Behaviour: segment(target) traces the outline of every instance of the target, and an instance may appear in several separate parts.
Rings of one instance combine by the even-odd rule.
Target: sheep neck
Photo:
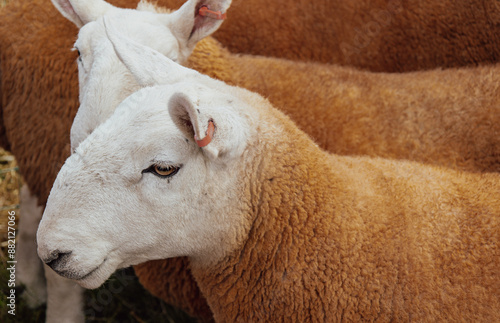
[[[295,128],[289,129],[285,128],[280,140],[267,147],[261,155],[262,159],[257,163],[259,171],[253,170],[259,177],[248,181],[250,186],[247,191],[252,192],[250,202],[253,206],[248,236],[242,247],[232,255],[210,268],[201,268],[193,264],[193,272],[215,315],[216,321],[277,321],[291,314],[289,306],[298,306],[290,298],[290,290],[296,296],[311,288],[316,289],[318,279],[325,279],[317,276],[318,267],[327,269],[327,259],[320,255],[325,253],[334,258],[339,256],[334,241],[327,242],[332,236],[334,229],[332,196],[337,195],[335,186],[337,180],[329,165],[330,158]],[[303,311],[292,311],[296,321],[307,321],[313,319],[326,320],[325,314],[320,309],[318,313]],[[274,300],[267,308],[262,308],[261,299]],[[316,290],[318,297],[315,301],[328,296],[321,290]],[[304,302],[300,307],[311,307],[316,305]],[[328,277],[335,276],[333,272],[322,273]],[[312,264],[310,268],[303,267],[304,262]],[[314,316],[299,316],[307,313]],[[277,138],[274,134],[269,137]]]

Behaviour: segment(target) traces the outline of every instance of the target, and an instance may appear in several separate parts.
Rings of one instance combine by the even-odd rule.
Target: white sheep
[[[71,130],[71,144],[73,149],[84,139],[113,112],[115,107],[131,93],[139,88],[136,80],[127,72],[116,57],[102,28],[102,16],[112,17],[124,22],[120,27],[122,31],[140,40],[143,45],[154,48],[164,55],[180,63],[185,63],[197,43],[217,30],[223,21],[194,15],[199,5],[199,0],[188,0],[181,8],[171,13],[159,13],[146,10],[133,10],[116,7],[102,0],[53,0],[54,4],[64,16],[73,22],[80,30],[74,46],[79,55],[78,62],[79,69],[80,105]],[[225,13],[232,0],[207,0],[203,2]],[[98,111],[88,108],[98,105],[106,107]],[[106,84],[105,89],[101,84]]]
[[[495,173],[471,174],[409,162],[331,155],[323,151],[288,118],[258,95],[214,80],[162,58],[160,65],[144,64],[144,70],[134,69],[132,74],[139,79],[155,79],[166,85],[145,88],[128,97],[116,110],[114,114],[83,141],[61,169],[50,195],[37,235],[39,256],[60,275],[73,279],[86,288],[98,288],[116,269],[154,259],[188,256],[196,279],[210,306],[217,322],[282,321],[499,321],[500,314],[500,175]]]

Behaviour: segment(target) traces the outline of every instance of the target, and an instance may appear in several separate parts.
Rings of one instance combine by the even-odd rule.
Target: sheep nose
[[[72,253],[72,251],[68,252],[62,252],[58,250],[52,252],[44,259],[42,259],[43,262],[57,272],[67,263]]]

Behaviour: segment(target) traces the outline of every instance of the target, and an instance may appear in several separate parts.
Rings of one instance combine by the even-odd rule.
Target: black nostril
[[[58,250],[51,252],[49,256],[46,258],[41,260],[47,264],[52,261],[58,258],[61,253],[59,250]]]
[[[67,252],[53,251],[47,259],[44,259],[44,262],[50,267],[55,270],[58,265],[63,265],[68,259],[72,252]]]

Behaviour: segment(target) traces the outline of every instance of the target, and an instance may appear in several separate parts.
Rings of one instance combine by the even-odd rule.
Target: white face
[[[71,144],[73,150],[96,128],[111,115],[116,107],[129,95],[140,88],[138,83],[117,57],[112,45],[106,35],[102,17],[94,21],[90,22],[82,27],[74,46],[80,54],[78,61],[80,96],[80,107],[74,121],[71,131]],[[181,52],[178,41],[164,22],[169,16],[134,10],[116,9],[107,14],[119,30],[131,38],[135,39],[142,44],[155,49],[172,60],[184,62],[189,54]]]
[[[246,105],[223,92],[191,83],[171,86],[145,88],[126,99],[109,119],[92,133],[66,162],[54,183],[37,236],[39,257],[46,262],[60,257],[49,265],[62,276],[73,279],[86,288],[97,288],[117,269],[149,260],[180,256],[189,256],[201,262],[216,261],[231,251],[245,235],[250,225],[248,206],[241,193],[245,191],[241,180],[247,170],[242,161],[248,130],[247,117],[234,112],[233,105],[247,111]],[[191,133],[195,127],[203,128],[207,120],[215,120],[216,130],[213,141],[205,148],[198,148]],[[182,93],[181,99],[174,100],[172,93]],[[191,105],[189,114],[183,105]]]
[[[39,257],[61,275],[75,280],[86,288],[97,288],[118,268],[140,263],[145,261],[185,255],[202,262],[215,261],[231,250],[244,235],[245,223],[238,215],[247,214],[241,207],[231,205],[231,201],[240,201],[238,175],[242,168],[238,158],[245,148],[249,132],[246,125],[247,113],[234,113],[233,101],[241,112],[249,108],[227,93],[239,92],[224,84],[175,64],[160,53],[137,42],[128,44],[119,34],[124,31],[131,37],[139,37],[141,33],[118,23],[111,14],[82,28],[77,44],[82,56],[79,64],[82,90],[82,109],[88,109],[88,114],[79,121],[88,128],[82,128],[81,142],[61,170],[52,189],[37,235]],[[114,111],[114,105],[125,94],[123,82],[132,78],[138,80],[159,80],[159,84],[172,84],[161,88],[145,88],[128,98]],[[210,119],[217,119],[216,138],[208,146],[201,149],[195,143],[193,135],[203,138]],[[113,44],[126,64],[126,69],[114,51]],[[106,36],[106,31],[114,39],[112,45]],[[168,109],[168,102],[173,102],[174,109]],[[175,91],[178,100],[171,101]],[[190,83],[178,84],[180,79]],[[103,30],[105,20],[109,25]]]
[[[118,105],[129,95],[140,88],[140,84],[121,63],[106,35],[103,21],[104,17],[118,29],[121,33],[143,45],[154,49],[172,60],[181,64],[185,62],[198,41],[214,32],[220,25],[222,21],[200,16],[197,12],[202,5],[225,12],[230,4],[231,0],[189,0],[178,10],[172,13],[161,13],[153,12],[153,6],[141,3],[137,6],[145,11],[116,8],[101,0],[52,0],[54,4],[62,14],[81,28],[74,47],[80,54],[78,61],[80,92],[80,107],[73,124],[71,131],[71,144],[73,150],[100,124],[107,119]]]

